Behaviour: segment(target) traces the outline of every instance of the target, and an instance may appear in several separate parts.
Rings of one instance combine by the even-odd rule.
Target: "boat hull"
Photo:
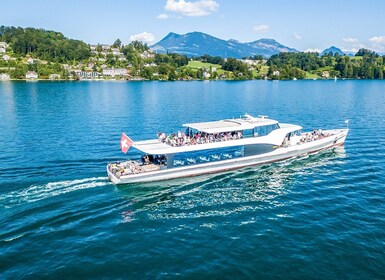
[[[107,165],[107,169],[109,180],[115,184],[120,184],[141,183],[159,181],[196,176],[224,172],[237,169],[264,164],[275,162],[306,155],[337,146],[343,145],[347,136],[348,129],[333,130],[333,134],[334,135],[310,142],[287,146],[289,147],[280,147],[271,152],[258,155],[244,157],[213,162],[177,167],[157,171],[126,175],[118,178],[110,171]]]

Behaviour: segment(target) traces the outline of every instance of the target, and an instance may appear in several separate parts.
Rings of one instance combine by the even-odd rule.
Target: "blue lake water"
[[[385,81],[341,81],[324,81],[164,82],[0,82],[0,278],[127,278],[131,279],[156,278],[221,278],[233,279],[258,278],[385,279]],[[170,133],[178,131],[183,123],[237,117],[245,113],[266,115],[283,122],[300,124],[307,130],[345,127],[345,120],[350,118],[350,131],[344,147],[303,158],[215,175],[142,185],[115,186],[108,182],[105,167],[108,162],[127,158],[119,149],[120,134],[124,132],[134,140],[151,139],[160,130]],[[140,156],[132,148],[127,156]]]

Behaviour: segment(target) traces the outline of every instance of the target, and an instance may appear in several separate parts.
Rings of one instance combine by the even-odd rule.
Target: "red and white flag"
[[[124,133],[122,133],[120,143],[120,147],[123,153],[127,153],[127,152],[132,144],[135,143]]]

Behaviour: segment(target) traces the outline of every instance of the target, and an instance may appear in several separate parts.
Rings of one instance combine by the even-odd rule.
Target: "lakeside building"
[[[34,71],[28,71],[25,76],[27,80],[28,79],[36,79],[38,78],[38,74]]]
[[[115,68],[104,68],[103,71],[103,76],[109,76],[113,77],[118,76],[127,76],[128,74],[128,73],[127,69],[121,68],[113,69]]]
[[[73,70],[73,71],[79,79],[98,79],[100,75],[100,73],[99,72],[91,71],[85,71],[77,70]]]
[[[322,77],[326,78],[326,79],[330,78],[330,74],[329,71],[323,71],[322,73]]]
[[[60,77],[60,74],[50,74],[49,77],[50,80],[60,79],[61,75]]]
[[[10,80],[10,75],[6,73],[1,73],[0,75],[0,79],[1,81],[5,81]]]

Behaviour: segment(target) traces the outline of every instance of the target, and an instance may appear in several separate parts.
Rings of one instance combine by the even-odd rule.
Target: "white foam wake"
[[[107,177],[95,177],[93,178],[88,178],[76,180],[72,180],[53,182],[41,185],[32,185],[24,189],[9,192],[1,195],[0,198],[0,206],[4,206],[6,208],[25,203],[38,201],[44,199],[55,196],[79,190],[97,187],[102,186],[108,184]]]

